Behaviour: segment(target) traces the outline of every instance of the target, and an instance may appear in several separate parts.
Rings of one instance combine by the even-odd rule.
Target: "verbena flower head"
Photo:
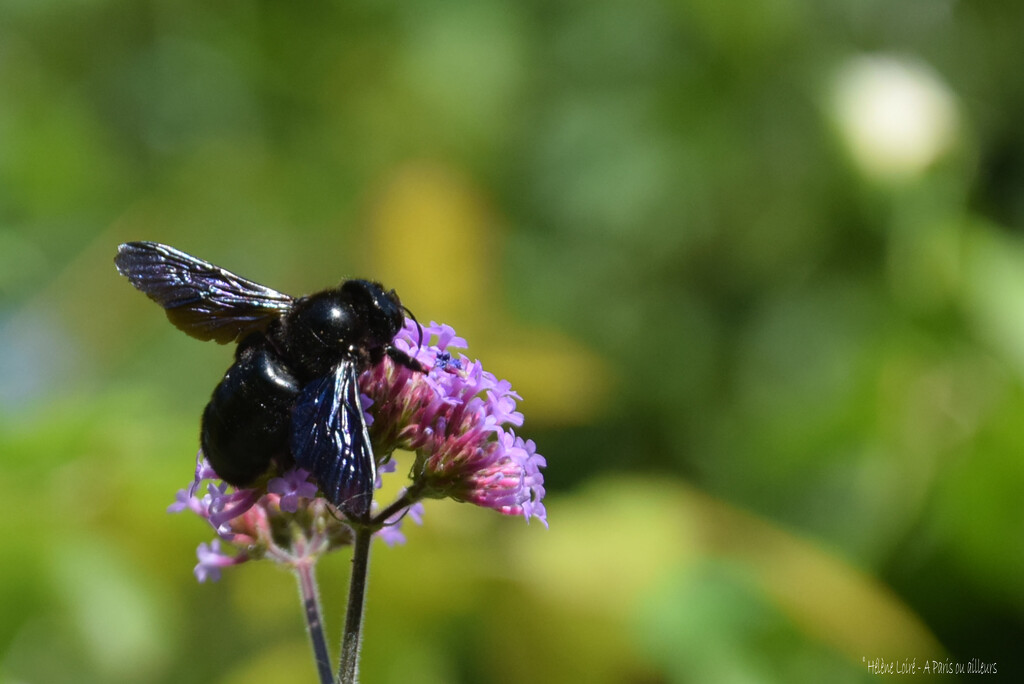
[[[291,469],[280,477],[271,478],[262,489],[240,489],[228,492],[229,486],[219,480],[200,452],[193,482],[188,488],[179,491],[168,512],[192,511],[208,522],[218,536],[210,544],[202,543],[197,550],[198,562],[193,572],[200,582],[219,579],[221,568],[265,557],[284,565],[294,566],[351,543],[352,530],[335,516],[326,500],[316,497],[317,487],[308,480],[308,473],[301,469]],[[392,537],[401,533],[390,532]]]
[[[393,344],[418,360],[430,372],[418,373],[386,359],[363,375],[360,388],[372,399],[375,419],[369,433],[377,456],[387,456],[397,449],[412,451],[417,455],[411,473],[413,483],[409,490],[424,498],[449,498],[491,508],[505,514],[536,518],[546,523],[542,469],[547,464],[532,441],[525,441],[511,429],[523,425],[523,415],[515,409],[520,398],[507,381],[500,380],[464,355],[452,352],[467,345],[450,326],[433,323],[422,330],[429,344],[419,345],[420,327],[409,320]]]
[[[481,364],[453,351],[467,344],[448,326],[434,323],[422,329],[425,344],[419,344],[421,328],[408,320],[393,344],[418,360],[428,372],[415,372],[386,358],[361,376],[362,402],[378,464],[378,488],[382,485],[380,475],[396,470],[391,454],[398,448],[415,453],[411,484],[385,514],[374,502],[371,515],[377,536],[390,545],[405,542],[400,527],[404,517],[422,523],[422,498],[450,498],[497,510],[504,514],[538,518],[547,525],[543,498],[545,493],[541,469],[547,464],[532,442],[517,435],[512,428],[522,426],[524,416],[515,409],[520,398],[507,382],[482,369]],[[189,510],[208,521],[218,538],[199,547],[195,576],[201,581],[218,579],[222,568],[263,557],[292,566],[353,542],[352,530],[339,511],[319,494],[307,471],[295,467],[262,481],[257,487],[233,490],[220,480],[200,453],[191,486],[178,492],[169,512]]]

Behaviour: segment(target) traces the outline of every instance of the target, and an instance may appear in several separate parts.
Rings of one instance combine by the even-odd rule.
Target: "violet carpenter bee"
[[[168,246],[152,242],[133,242],[119,245],[115,266],[134,286],[163,307],[170,322],[194,338],[222,343],[237,342],[234,362],[215,389],[202,415],[201,444],[206,458],[221,479],[237,487],[251,485],[275,465],[282,471],[293,462],[311,472],[324,496],[354,520],[367,520],[377,472],[359,393],[358,378],[362,371],[382,362],[385,356],[414,371],[425,371],[418,362],[392,344],[408,312],[395,293],[376,282],[358,279],[343,281],[338,287],[295,299]]]

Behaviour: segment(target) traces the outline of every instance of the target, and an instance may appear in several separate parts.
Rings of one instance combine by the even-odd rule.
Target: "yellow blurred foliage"
[[[521,395],[533,421],[554,424],[578,424],[591,420],[605,409],[613,380],[606,362],[582,343],[557,330],[537,327],[514,319],[504,308],[500,285],[511,280],[501,276],[502,220],[494,214],[479,190],[464,176],[437,162],[409,162],[395,171],[378,193],[372,208],[373,272],[399,292],[411,310],[430,312],[431,319],[452,325],[471,345],[469,356],[483,358],[488,369],[509,380]],[[440,263],[444,263],[443,277],[438,277]]]

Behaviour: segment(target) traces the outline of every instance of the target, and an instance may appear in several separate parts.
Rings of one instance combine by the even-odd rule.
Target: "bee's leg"
[[[427,372],[420,362],[410,356],[405,352],[391,345],[386,347],[386,353],[391,360],[399,365],[414,371],[423,373]]]

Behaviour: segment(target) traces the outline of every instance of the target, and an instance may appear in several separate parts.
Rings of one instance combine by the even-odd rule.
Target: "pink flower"
[[[428,371],[425,375],[386,360],[362,376],[361,389],[373,400],[376,420],[370,432],[376,454],[389,454],[396,449],[412,450],[416,454],[411,491],[428,498],[452,498],[493,509],[505,514],[537,518],[546,523],[542,469],[547,463],[536,451],[533,443],[516,436],[511,427],[523,424],[523,415],[515,409],[519,398],[509,383],[484,370],[481,364],[463,355],[453,356],[449,348],[466,343],[448,326],[434,323],[424,328],[425,337],[436,341],[431,345],[416,347],[420,330],[410,321],[396,338],[395,344],[415,357]]]

